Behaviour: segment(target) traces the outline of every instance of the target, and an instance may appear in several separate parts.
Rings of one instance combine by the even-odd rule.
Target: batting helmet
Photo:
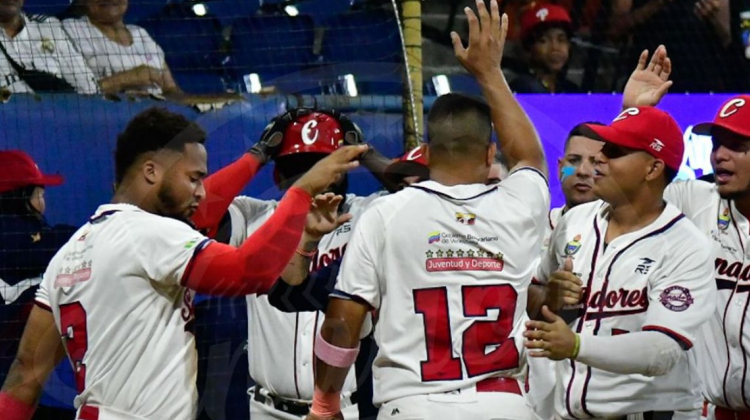
[[[343,144],[344,138],[344,134],[340,123],[332,116],[326,113],[314,111],[300,115],[296,118],[285,128],[281,148],[276,156],[277,158],[299,153],[316,153],[329,154],[336,150]]]

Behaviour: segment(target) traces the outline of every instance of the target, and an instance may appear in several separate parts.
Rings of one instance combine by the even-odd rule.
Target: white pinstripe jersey
[[[568,310],[578,310],[570,327],[579,334],[610,336],[648,330],[663,332],[678,341],[684,349],[691,349],[699,337],[697,330],[710,316],[715,294],[710,268],[705,263],[710,254],[708,241],[674,206],[668,205],[659,217],[646,227],[618,237],[606,246],[604,239],[608,228],[609,205],[600,200],[572,208],[560,219],[551,239],[550,247],[538,270],[537,280],[546,284],[551,273],[559,269],[567,257],[573,257],[574,271],[582,280],[585,288],[581,305]],[[700,388],[692,349],[681,354],[677,365],[665,376],[651,377],[635,374],[627,375],[612,373],[570,360],[556,362],[554,412],[564,419],[610,417],[652,411],[690,410],[701,407]]]
[[[313,366],[314,362],[313,346],[315,338],[324,320],[324,314],[317,312],[286,313],[278,310],[269,303],[267,296],[249,295],[247,299],[248,311],[248,351],[250,375],[258,384],[277,396],[287,399],[308,403],[312,401],[314,386]],[[383,194],[378,193],[365,197],[359,197],[349,193],[342,205],[342,212],[353,214],[353,219],[322,238],[311,268],[313,271],[326,266],[342,257],[346,249],[353,227],[366,207]],[[239,246],[272,215],[279,203],[274,200],[259,200],[248,197],[237,197],[229,208],[232,224],[231,245]],[[347,378],[343,391],[349,394],[357,389],[353,368]]]
[[[748,373],[750,353],[750,325],[746,330],[750,291],[750,223],[747,218],[738,212],[732,200],[722,199],[719,195],[716,185],[700,181],[672,182],[664,197],[681,209],[711,241],[712,258],[704,263],[713,269],[718,295],[714,311],[709,321],[703,328],[704,339],[698,346],[705,398],[711,403],[741,411],[750,410],[750,377]]]

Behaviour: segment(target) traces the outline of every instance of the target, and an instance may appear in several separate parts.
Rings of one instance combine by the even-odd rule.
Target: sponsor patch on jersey
[[[428,244],[432,244],[436,243],[440,241],[441,236],[439,231],[434,231],[429,234],[428,240]]]
[[[504,267],[504,253],[493,253],[488,251],[469,249],[468,250],[460,249],[456,250],[450,249],[446,251],[441,250],[435,251],[430,250],[425,253],[426,257],[426,264],[425,268],[429,272],[454,271],[502,271]]]
[[[730,223],[731,219],[728,208],[725,208],[723,212],[719,215],[717,222],[719,229],[723,231],[727,229]]]
[[[476,214],[470,213],[457,212],[456,211],[455,216],[456,221],[462,224],[470,225],[474,225],[476,221]]]
[[[694,302],[689,290],[687,288],[680,286],[670,286],[662,292],[659,298],[660,302],[668,309],[677,312],[682,312],[689,308]]]
[[[89,260],[80,263],[73,267],[67,267],[61,270],[55,278],[54,285],[57,287],[70,287],[77,283],[88,281],[91,276],[91,268],[92,262]]]
[[[581,235],[579,234],[566,244],[564,251],[565,255],[570,256],[574,255],[575,254],[580,250],[581,246]]]

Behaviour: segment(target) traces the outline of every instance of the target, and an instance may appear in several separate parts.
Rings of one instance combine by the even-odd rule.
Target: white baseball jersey
[[[542,253],[546,253],[546,252],[549,247],[551,236],[553,231],[557,225],[560,218],[566,211],[565,206],[550,209],[547,216],[548,221],[547,225],[545,229],[545,234],[543,240]]]
[[[67,19],[62,22],[71,39],[78,47],[90,68],[99,79],[136,68],[140,66],[148,66],[160,70],[166,70],[165,57],[163,50],[151,37],[144,28],[134,25],[126,25],[127,29],[131,34],[133,43],[129,46],[124,46],[112,41],[90,22],[86,16],[79,19]],[[158,86],[154,86],[147,91],[156,94],[160,94],[161,90]]]
[[[261,386],[277,396],[299,402],[311,402],[314,391],[314,380],[313,371],[314,359],[313,346],[318,332],[324,320],[324,314],[317,312],[286,313],[278,310],[269,303],[267,296],[252,296],[247,297],[248,313],[248,326],[249,368],[251,377]],[[313,271],[326,266],[343,256],[354,225],[365,208],[383,193],[378,193],[365,197],[359,197],[348,193],[341,208],[342,212],[353,214],[353,219],[321,239],[311,267]],[[232,226],[231,244],[238,245],[242,243],[270,217],[279,203],[272,200],[265,201],[246,197],[237,197],[229,208]],[[356,379],[352,368],[342,391],[347,395],[356,390]]]
[[[54,18],[41,16],[24,16],[25,27],[14,37],[10,39],[4,31],[0,31],[0,40],[10,56],[18,64],[28,69],[43,71],[65,79],[69,83],[81,94],[94,94],[98,92],[97,79],[87,65],[81,54],[67,36],[60,21]],[[0,86],[5,88],[15,93],[29,93],[33,90],[20,78],[4,54],[0,54]]]
[[[636,374],[628,375],[612,373],[574,361],[555,362],[556,376],[554,411],[564,419],[610,417],[652,411],[691,410],[701,407],[700,385],[692,348],[698,336],[698,329],[710,316],[716,294],[707,260],[711,254],[705,236],[674,206],[668,205],[656,220],[642,229],[617,237],[608,245],[604,241],[608,226],[609,205],[601,200],[577,206],[566,213],[553,232],[549,251],[540,265],[536,278],[543,283],[547,282],[551,273],[562,267],[567,256],[573,258],[574,273],[581,278],[585,286],[582,301],[571,327],[576,333],[589,335],[610,336],[642,331],[658,331],[672,337],[685,349],[676,366],[664,376],[650,377]]]
[[[188,330],[193,320],[192,293],[180,284],[191,260],[209,241],[183,222],[155,215],[128,204],[110,204],[101,206],[87,224],[80,228],[50,262],[37,296],[39,306],[51,309],[74,369],[79,394],[75,400],[75,406],[92,405],[120,414],[119,418],[144,418],[152,420],[193,420],[197,413],[197,356],[193,334]]]
[[[525,329],[527,294],[534,262],[538,255],[549,203],[549,193],[545,178],[534,168],[519,168],[499,184],[487,186],[480,184],[447,187],[433,181],[421,182],[374,203],[362,216],[342,265],[334,296],[363,300],[380,312],[375,335],[379,350],[373,366],[375,404],[379,405],[398,398],[451,391],[469,387],[490,376],[503,376],[524,379],[526,360],[521,333]]]
[[[736,209],[734,201],[720,198],[716,185],[701,181],[673,182],[666,191],[665,198],[682,210],[709,239],[712,255],[703,263],[712,269],[718,291],[718,295],[712,316],[702,329],[705,338],[695,345],[700,358],[701,378],[703,382],[705,398],[713,404],[741,411],[750,409],[750,379],[748,361],[750,357],[750,328],[744,330],[747,320],[750,286],[750,231],[750,222]]]

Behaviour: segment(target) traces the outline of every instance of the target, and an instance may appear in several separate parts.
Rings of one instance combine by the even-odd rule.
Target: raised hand
[[[527,329],[523,334],[526,339],[524,344],[527,349],[532,350],[527,353],[531,357],[545,357],[554,360],[561,360],[575,357],[576,345],[576,335],[565,322],[562,318],[554,314],[547,306],[542,306],[542,314],[547,321],[530,321],[526,322]]]
[[[580,278],[573,273],[573,262],[571,258],[567,257],[561,270],[551,273],[547,286],[547,295],[545,302],[551,311],[556,312],[565,306],[574,305],[578,304],[581,299],[583,290],[582,286],[583,284]]]
[[[316,196],[313,201],[310,212],[308,214],[305,227],[305,233],[310,240],[319,240],[325,235],[333,231],[343,224],[351,220],[352,215],[348,214],[338,215],[338,207],[343,200],[343,196],[332,193],[327,193]]]
[[[294,186],[301,188],[313,196],[323,192],[336,182],[347,172],[355,168],[359,165],[358,158],[369,149],[367,145],[360,145],[358,146],[344,146],[319,161],[304,175],[300,179],[295,182]]]
[[[319,417],[312,413],[308,414],[305,418],[305,420],[344,420],[343,416],[340,412],[338,413],[332,417]]]
[[[480,77],[494,71],[499,71],[504,49],[508,27],[508,18],[506,14],[500,15],[497,0],[490,0],[490,13],[488,11],[484,0],[476,0],[478,17],[469,7],[465,8],[465,13],[467,17],[469,26],[469,34],[468,47],[464,47],[462,40],[456,32],[451,33],[455,54],[459,62],[471,73],[476,77]]]
[[[673,83],[669,79],[672,69],[671,61],[668,56],[665,45],[660,45],[654,53],[648,65],[647,64],[649,54],[648,50],[644,50],[641,54],[636,68],[631,75],[623,91],[623,109],[632,107],[643,106],[656,106],[666,94]]]

